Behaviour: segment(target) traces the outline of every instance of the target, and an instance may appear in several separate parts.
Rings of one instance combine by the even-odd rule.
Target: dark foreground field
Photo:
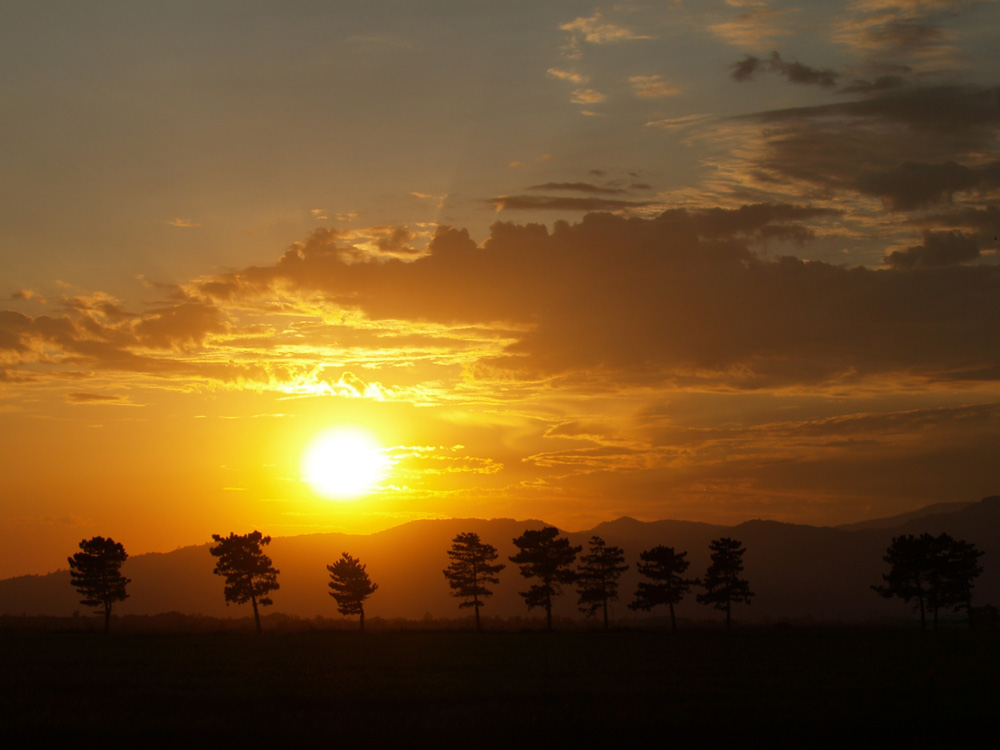
[[[336,632],[241,634],[121,634],[0,631],[0,720],[5,740],[36,741],[44,737],[78,738],[86,745],[138,740],[163,745],[178,741],[212,742],[312,740],[330,744],[377,744],[431,737],[459,746],[537,745],[541,738],[642,744],[641,735],[656,737],[656,744],[724,737],[770,737],[780,745],[824,744],[834,736],[876,734],[888,741],[918,737],[931,741],[962,737],[1000,716],[1000,641],[995,634],[846,631],[724,634],[643,632],[503,633],[413,632],[360,634]]]

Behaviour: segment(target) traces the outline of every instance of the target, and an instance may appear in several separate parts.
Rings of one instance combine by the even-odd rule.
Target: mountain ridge
[[[640,552],[660,544],[688,552],[689,577],[699,577],[709,564],[708,542],[723,535],[737,538],[746,549],[744,574],[756,595],[752,604],[735,609],[737,619],[800,618],[856,620],[907,614],[907,606],[896,600],[881,600],[870,589],[886,570],[882,558],[892,536],[904,533],[948,533],[971,542],[985,552],[983,576],[977,581],[975,602],[1000,602],[1000,495],[977,502],[948,504],[924,515],[901,514],[896,525],[852,528],[802,525],[755,518],[734,526],[675,520],[642,521],[625,516],[579,532],[560,532],[583,549],[594,534],[623,549],[630,568],[622,577],[618,601],[612,604],[613,616],[618,621],[643,617],[626,608],[639,581],[635,566]],[[505,567],[483,610],[484,616],[536,617],[540,610],[528,611],[518,593],[528,585],[508,558],[517,552],[512,540],[526,529],[547,525],[538,519],[418,519],[367,535],[326,532],[274,538],[265,550],[280,572],[272,611],[302,617],[337,616],[334,602],[328,595],[326,566],[346,550],[363,562],[380,589],[366,604],[366,614],[390,618],[463,617],[443,577],[452,540],[457,533],[477,532],[483,541],[496,546]],[[208,542],[165,552],[152,552],[128,558],[122,572],[131,579],[128,599],[115,606],[116,614],[157,614],[168,612],[217,616],[243,616],[245,607],[227,607],[222,594],[222,579],[212,574],[213,563]],[[68,569],[0,580],[0,615],[70,615],[84,610],[69,582]],[[677,607],[681,618],[714,619],[718,613],[695,603],[693,593]],[[555,614],[564,617],[578,617],[575,592],[570,585],[556,601]]]

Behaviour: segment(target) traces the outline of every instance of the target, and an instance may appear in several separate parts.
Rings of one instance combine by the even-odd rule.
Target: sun
[[[304,478],[319,495],[332,499],[343,500],[355,499],[368,493],[383,476],[387,468],[387,461],[382,448],[370,433],[358,428],[337,428],[322,433],[314,439],[305,453],[302,464]]]

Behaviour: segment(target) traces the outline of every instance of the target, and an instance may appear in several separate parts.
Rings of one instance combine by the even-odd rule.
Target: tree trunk
[[[604,629],[606,632],[609,628],[609,623],[608,612],[607,599],[603,599],[603,617]]]
[[[920,614],[921,626],[922,631],[926,630],[926,621],[924,599],[922,595],[918,597]]]
[[[360,619],[359,624],[361,633],[364,633],[364,620],[365,622],[363,606],[360,611]]]
[[[105,614],[104,631],[105,633],[109,632],[110,627],[111,607],[111,602],[106,600],[105,605]]]
[[[546,599],[546,614],[547,622],[546,627],[547,631],[552,631],[552,611],[551,599],[550,597]]]
[[[256,631],[259,635],[261,632],[261,623],[257,604],[255,596],[251,595],[251,600],[255,621]]]
[[[731,631],[731,602],[727,599],[726,606],[726,625],[727,633]]]
[[[674,606],[673,602],[669,602],[669,607],[671,622],[672,632],[675,633],[677,632],[675,613]]]
[[[479,609],[480,605],[478,601],[478,595],[474,594],[475,625],[475,632],[481,632],[480,615]]]

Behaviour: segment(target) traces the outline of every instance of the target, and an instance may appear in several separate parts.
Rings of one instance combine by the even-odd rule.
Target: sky
[[[902,513],[936,502],[973,501],[1000,491],[1000,84],[999,3],[952,0],[547,2],[445,0],[361,2],[40,2],[0,5],[0,577],[60,569],[83,537],[112,536],[134,554],[208,542],[212,533],[369,533],[414,519],[460,517],[540,519],[575,532],[621,516],[734,524],[754,518],[828,526]],[[329,499],[304,477],[303,459],[320,434],[333,428],[364,430],[377,442],[383,472],[369,492],[351,501]]]

